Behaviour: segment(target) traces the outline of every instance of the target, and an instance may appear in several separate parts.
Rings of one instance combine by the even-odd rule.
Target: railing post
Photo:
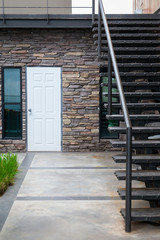
[[[48,6],[48,0],[47,1],[47,24],[49,23],[49,19]]]
[[[110,116],[112,113],[112,61],[109,48],[108,49],[108,108],[107,112]]]
[[[131,232],[131,198],[132,180],[132,128],[130,127],[131,128],[127,128],[127,137],[126,141],[127,145],[126,154],[126,203],[125,224],[125,228],[126,232]]]
[[[95,18],[95,0],[92,0],[92,25],[93,25]]]
[[[102,55],[101,54],[101,21],[102,19],[100,7],[100,1],[98,1],[98,56]]]
[[[4,0],[2,1],[3,7],[3,23],[5,23],[5,19],[4,6]]]

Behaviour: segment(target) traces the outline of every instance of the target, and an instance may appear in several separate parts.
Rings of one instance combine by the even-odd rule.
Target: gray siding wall
[[[47,13],[47,9],[44,7],[47,7],[47,0],[4,0],[5,14],[45,14]],[[48,13],[51,14],[71,14],[72,12],[71,5],[72,7],[72,1],[70,0],[48,0],[48,5],[49,9]],[[2,7],[2,1],[0,1],[0,14],[4,13],[3,12]],[[61,7],[59,8],[49,8],[51,7]],[[18,8],[12,8],[14,7],[20,7]]]

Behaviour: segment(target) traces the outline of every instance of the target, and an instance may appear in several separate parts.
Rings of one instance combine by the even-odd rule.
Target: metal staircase
[[[100,77],[108,77],[108,83],[104,83],[108,88],[108,92],[103,93],[109,99],[104,105],[108,113],[105,117],[109,120],[115,120],[119,121],[119,127],[109,127],[110,133],[119,133],[120,139],[111,141],[113,147],[124,147],[127,152],[112,157],[116,163],[126,163],[126,171],[119,170],[114,173],[119,180],[126,180],[126,189],[117,189],[121,199],[126,201],[126,209],[121,209],[121,213],[125,220],[127,233],[131,231],[131,221],[160,221],[160,172],[158,167],[160,166],[160,157],[159,153],[160,143],[160,70],[160,17],[158,14],[148,15],[120,15],[115,15],[106,17],[103,6],[102,0],[99,0],[99,8],[98,21],[94,17],[93,28],[93,34],[95,42],[100,58],[104,60],[104,64],[100,65]],[[138,209],[132,208],[132,200],[141,200],[150,202],[150,208]],[[145,183],[146,188],[132,188],[132,180],[140,181]],[[118,102],[112,104],[112,97],[117,98]],[[138,165],[137,170],[132,170],[132,164]],[[112,87],[117,88],[117,92],[112,93]],[[112,77],[116,78],[116,83],[112,83]],[[117,114],[112,114],[116,111],[120,112]],[[121,123],[125,121],[125,126]]]

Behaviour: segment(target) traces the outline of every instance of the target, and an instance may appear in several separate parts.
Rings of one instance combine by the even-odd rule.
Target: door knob
[[[33,111],[30,109],[28,109],[28,112],[31,113]]]

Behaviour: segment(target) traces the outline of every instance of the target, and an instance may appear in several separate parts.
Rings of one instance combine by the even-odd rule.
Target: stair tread
[[[147,115],[141,114],[136,114],[134,115],[130,115],[130,118],[131,120],[136,119],[136,120],[140,119],[144,120],[142,119],[154,119],[158,120],[160,119],[160,115],[158,114],[151,114]],[[117,119],[122,120],[124,120],[124,115],[120,115],[116,114],[118,115],[106,115],[106,119],[111,120]]]
[[[135,208],[131,210],[131,217],[132,221],[159,221],[160,219],[160,208]],[[120,211],[123,217],[124,219],[126,214],[125,212],[125,209],[121,209]]]
[[[132,142],[132,146],[135,147],[159,147],[160,145],[160,140],[152,140],[148,139],[150,140],[133,140]],[[126,145],[126,141],[116,140],[110,140],[111,144],[115,147],[125,147]]]
[[[114,47],[114,50],[115,52],[120,51],[124,51],[122,52],[128,51],[126,52],[133,51],[139,51],[141,52],[146,51],[150,51],[159,52],[160,50],[160,48],[158,47],[128,47],[120,46],[118,47]],[[101,50],[104,51],[108,51],[108,47],[104,47],[102,46]]]
[[[124,87],[134,87],[132,88],[137,87],[149,88],[150,90],[150,87],[160,87],[160,82],[126,82],[122,81],[123,88]],[[105,86],[109,86],[108,85],[107,83],[101,83],[101,87]],[[112,83],[112,87],[117,87],[117,83]]]
[[[138,27],[139,26],[135,26],[129,27],[126,25],[122,26],[124,27],[120,26],[122,27],[118,26],[119,27],[113,26],[109,26],[109,29],[112,30],[117,30],[115,31],[124,30],[133,30],[131,31],[138,30],[143,30],[141,31],[146,30],[160,30],[159,26],[154,26],[156,27],[150,26],[146,26],[142,25]],[[93,27],[92,30],[94,31],[98,31],[98,27]],[[104,30],[104,28],[102,25],[102,30]]]
[[[140,127],[132,127],[132,132],[135,133],[154,133],[155,135],[156,131],[158,134],[160,131],[160,127],[142,127],[138,126]],[[126,131],[126,127],[108,127],[108,129],[110,132],[114,132],[125,133]]]
[[[160,188],[132,188],[132,199],[135,200],[145,199],[150,200],[159,200],[160,198]],[[126,194],[126,189],[124,188],[119,188],[118,191],[117,191],[120,196],[122,200],[125,200]]]
[[[146,68],[151,67],[160,67],[160,63],[118,63],[118,67],[124,67],[131,68],[135,67],[139,68],[142,67]],[[107,70],[108,69],[108,65],[106,64],[102,64],[101,63],[100,68],[104,69],[103,68]]]
[[[149,154],[145,155],[134,155],[133,154],[132,159],[143,159],[148,160],[152,158],[152,159],[156,159],[160,160],[160,155],[158,154]],[[113,156],[114,159],[126,159],[126,155],[120,154]]]
[[[148,60],[151,56],[152,58],[156,58],[160,59],[160,55],[154,55],[156,54],[153,55],[148,54],[144,55],[117,55],[116,58],[128,58],[126,59],[131,58],[135,59],[138,58],[146,58]],[[104,56],[106,55],[102,55],[101,57],[107,57],[108,59],[108,55]]]
[[[158,38],[160,37],[160,33],[140,33],[134,32],[136,33],[111,33],[111,38],[132,38],[130,37],[134,38],[132,37],[137,38],[148,37],[155,38],[157,37]],[[93,35],[93,38],[97,39],[98,38],[98,34],[97,33]],[[102,32],[101,36],[102,38],[106,38],[106,34],[103,34]]]
[[[134,19],[130,20],[125,20],[127,19],[123,20],[119,20],[113,21],[115,20],[108,19],[108,22],[109,26],[114,25],[112,26],[119,25],[117,26],[122,25],[126,26],[129,25],[135,25],[133,26],[138,25],[144,25],[142,26],[147,25],[160,25],[160,21],[158,20],[151,20],[153,21],[145,20],[145,22],[142,18],[141,21],[137,20],[137,22],[135,19],[133,20]],[[95,21],[94,24],[94,26],[98,26],[98,21]]]
[[[134,76],[141,77],[153,77],[151,76],[155,77],[154,76],[158,77],[160,76],[160,72],[138,72],[134,71],[136,72],[120,72],[120,76],[122,77],[126,76],[127,77],[131,76],[130,77]],[[100,73],[100,76],[103,77],[107,77],[108,75],[108,73],[104,72],[106,73]],[[115,76],[114,72],[113,74],[112,72],[112,76]]]
[[[160,180],[160,171],[156,170],[132,170],[132,180],[143,181],[151,181],[156,180],[154,181]],[[126,171],[124,170],[119,170],[115,171],[115,174],[119,181],[120,180],[126,180]]]
[[[129,44],[129,45],[133,44],[131,45],[136,44],[140,45],[138,44],[144,44],[142,45],[147,44],[155,44],[160,45],[158,38],[157,40],[146,40],[148,39],[144,40],[138,40],[140,39],[132,40],[117,40],[119,39],[115,40],[112,41],[113,45],[116,44]],[[106,44],[109,42],[106,40],[102,40],[101,42],[102,44]],[[96,46],[98,43],[97,39],[94,43],[95,43]]]
[[[159,110],[160,104],[160,103],[127,103],[128,108],[135,108],[133,107],[139,108],[143,108],[141,107],[146,108],[150,108],[148,109],[152,108],[156,109],[158,108]],[[114,108],[119,108],[117,109],[121,108],[121,104],[119,103],[113,103],[112,106]],[[108,104],[106,103],[103,104],[105,108],[108,108]]]
[[[156,154],[150,154],[146,155],[132,155],[132,163],[135,164],[145,164],[149,163],[154,164],[152,163],[156,164],[154,163],[159,164],[160,162],[160,155]],[[113,160],[117,163],[125,163],[126,161],[126,155],[120,154],[112,156]]]
[[[124,93],[126,97],[131,97],[131,96],[135,97],[133,96],[138,97],[154,97],[152,96],[156,97],[160,97],[160,92],[124,92]],[[113,92],[112,95],[114,97],[119,97],[119,93],[117,92]],[[103,96],[108,96],[108,92],[103,92]]]

